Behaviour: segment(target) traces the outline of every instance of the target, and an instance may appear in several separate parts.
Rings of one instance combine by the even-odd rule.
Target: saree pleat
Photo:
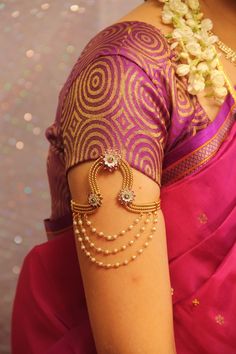
[[[163,99],[162,112],[158,111],[163,130],[168,138],[163,164],[161,195],[161,206],[165,219],[171,282],[173,294],[175,337],[178,354],[236,354],[236,334],[235,328],[236,308],[236,122],[235,104],[232,97],[228,95],[216,119],[208,126],[201,130],[208,122],[206,116],[195,100],[191,98],[185,90],[184,84],[175,78],[167,44],[160,32],[152,26],[139,21],[126,21],[104,30],[91,40],[73,69],[64,89],[60,94],[56,120],[47,131],[47,136],[51,143],[48,161],[53,211],[53,217],[44,220],[48,241],[33,248],[25,258],[19,278],[12,314],[12,354],[97,354],[91,328],[81,274],[76,252],[70,207],[70,192],[66,181],[65,160],[60,122],[66,95],[81,69],[99,55],[122,55],[122,60],[135,62],[140,75],[147,74],[152,83],[153,98]],[[168,115],[172,103],[173,107],[171,126],[164,126],[162,114]],[[146,41],[141,45],[139,41],[149,35],[155,45],[152,49],[146,48]],[[65,127],[73,122],[68,118],[68,123],[64,122]],[[178,97],[184,97],[183,103]],[[72,123],[71,132],[75,131]],[[150,171],[155,174],[161,171]],[[84,110],[85,117],[88,111]]]
[[[234,163],[236,154],[236,125],[234,124],[229,134],[222,144],[216,156],[201,170],[192,175],[169,186],[163,187],[161,191],[162,199],[162,209],[165,217],[169,255],[171,280],[173,291],[174,317],[177,353],[186,354],[222,354],[233,354],[236,350],[236,334],[234,327],[236,312],[236,267],[236,184],[236,164]]]
[[[13,314],[12,327],[12,353],[27,354],[41,354],[45,353],[50,354],[65,354],[70,353],[85,354],[96,354],[96,352],[88,315],[82,280],[77,258],[74,241],[73,228],[68,229],[53,239],[32,249],[26,257],[24,261],[18,284]]]
[[[173,289],[174,322],[177,353],[184,354],[235,354],[236,338],[234,327],[236,312],[236,248],[235,244],[236,236],[236,164],[232,164],[236,155],[236,125],[234,125],[229,135],[224,141],[218,153],[210,163],[193,175],[161,189],[162,205],[166,225],[171,281]],[[68,227],[53,239],[34,248],[25,259],[19,282],[13,316],[13,353],[60,353],[96,354],[86,303],[83,285],[74,244],[73,228]],[[49,237],[54,233],[48,230]]]

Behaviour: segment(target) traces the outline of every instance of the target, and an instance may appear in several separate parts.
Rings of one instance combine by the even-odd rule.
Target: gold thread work
[[[73,226],[75,235],[80,245],[81,249],[91,262],[98,266],[106,269],[113,268],[118,268],[121,266],[126,265],[135,260],[148,246],[153,237],[153,233],[157,230],[155,225],[158,221],[157,216],[157,212],[160,207],[160,200],[141,204],[135,204],[135,194],[132,189],[133,183],[133,177],[132,170],[126,160],[122,158],[121,153],[115,149],[107,149],[103,155],[96,159],[90,168],[88,177],[90,190],[88,196],[88,204],[81,204],[71,199],[71,206],[73,217]],[[102,169],[106,170],[110,173],[120,169],[123,178],[122,183],[122,189],[118,192],[117,201],[125,208],[134,213],[139,214],[127,228],[113,235],[107,235],[102,231],[98,231],[89,219],[88,215],[95,212],[102,204],[103,198],[97,182],[97,178],[98,172]],[[141,238],[145,230],[148,230],[148,235],[140,248],[136,253],[120,262],[108,263],[96,260],[96,253],[104,256],[113,255],[123,252],[133,245],[137,240]],[[134,229],[140,223],[140,227],[131,240],[125,242],[122,246],[110,248],[106,248],[98,247],[92,239],[92,237],[96,237],[108,241],[109,244],[121,237],[123,237]],[[91,253],[94,251],[95,255]]]

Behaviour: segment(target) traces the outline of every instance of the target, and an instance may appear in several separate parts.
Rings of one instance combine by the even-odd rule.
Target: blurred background
[[[54,120],[57,104],[58,94],[72,67],[86,43],[100,30],[116,21],[142,2],[141,0],[85,0],[75,1],[53,0],[45,2],[38,0],[7,0],[0,3],[0,137],[0,272],[0,354],[10,354],[10,324],[12,303],[18,277],[24,257],[33,246],[46,241],[43,220],[50,216],[50,198],[46,170],[46,159],[48,147],[48,143],[44,135],[45,130]]]

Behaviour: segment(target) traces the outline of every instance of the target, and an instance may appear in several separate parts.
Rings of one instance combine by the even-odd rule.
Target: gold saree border
[[[208,163],[216,154],[220,148],[223,142],[227,137],[235,121],[233,111],[236,107],[236,104],[233,104],[228,113],[227,117],[218,130],[211,138],[202,145],[178,160],[174,162],[169,166],[162,171],[162,186],[165,186],[177,181],[195,172],[200,169]]]

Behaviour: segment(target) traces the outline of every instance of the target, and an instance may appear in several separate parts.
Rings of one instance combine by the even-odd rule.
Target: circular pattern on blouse
[[[63,112],[62,127],[65,151],[66,170],[79,162],[97,158],[108,148],[117,148],[123,150],[125,157],[129,163],[159,183],[163,156],[163,143],[165,139],[165,116],[163,116],[164,108],[160,109],[163,105],[162,97],[158,95],[157,91],[149,78],[136,64],[121,56],[101,56],[85,68],[74,82],[66,99]]]
[[[163,62],[170,58],[171,54],[170,48],[165,38],[161,32],[155,27],[150,24],[140,22],[136,22],[136,24],[132,26],[132,29],[129,36],[126,41],[126,45],[128,49],[135,49],[136,54],[137,56],[141,55],[145,57],[150,56],[154,61],[155,59],[156,64]]]
[[[70,167],[84,160],[95,159],[103,152],[103,148],[123,144],[128,161],[156,181],[160,180],[163,156],[163,147],[168,152],[180,142],[208,125],[209,120],[196,100],[185,92],[184,86],[176,82],[174,51],[171,51],[166,39],[156,27],[141,21],[124,21],[107,27],[94,36],[88,43],[80,55],[59,95],[58,107],[53,129],[48,128],[48,139],[51,143],[49,154],[48,173],[53,185],[51,192],[53,211],[53,218],[64,215],[70,212],[69,196],[70,194],[66,177],[66,173]],[[90,72],[90,81],[87,89],[80,81],[82,73],[87,80],[85,73]],[[113,78],[112,73],[118,72],[121,77]],[[91,102],[98,103],[98,107],[92,107]],[[139,144],[137,144],[135,132],[139,138]],[[112,65],[110,58],[116,58]],[[123,58],[121,65],[118,58]],[[102,106],[107,109],[102,111]],[[115,82],[115,88],[111,85]]]

